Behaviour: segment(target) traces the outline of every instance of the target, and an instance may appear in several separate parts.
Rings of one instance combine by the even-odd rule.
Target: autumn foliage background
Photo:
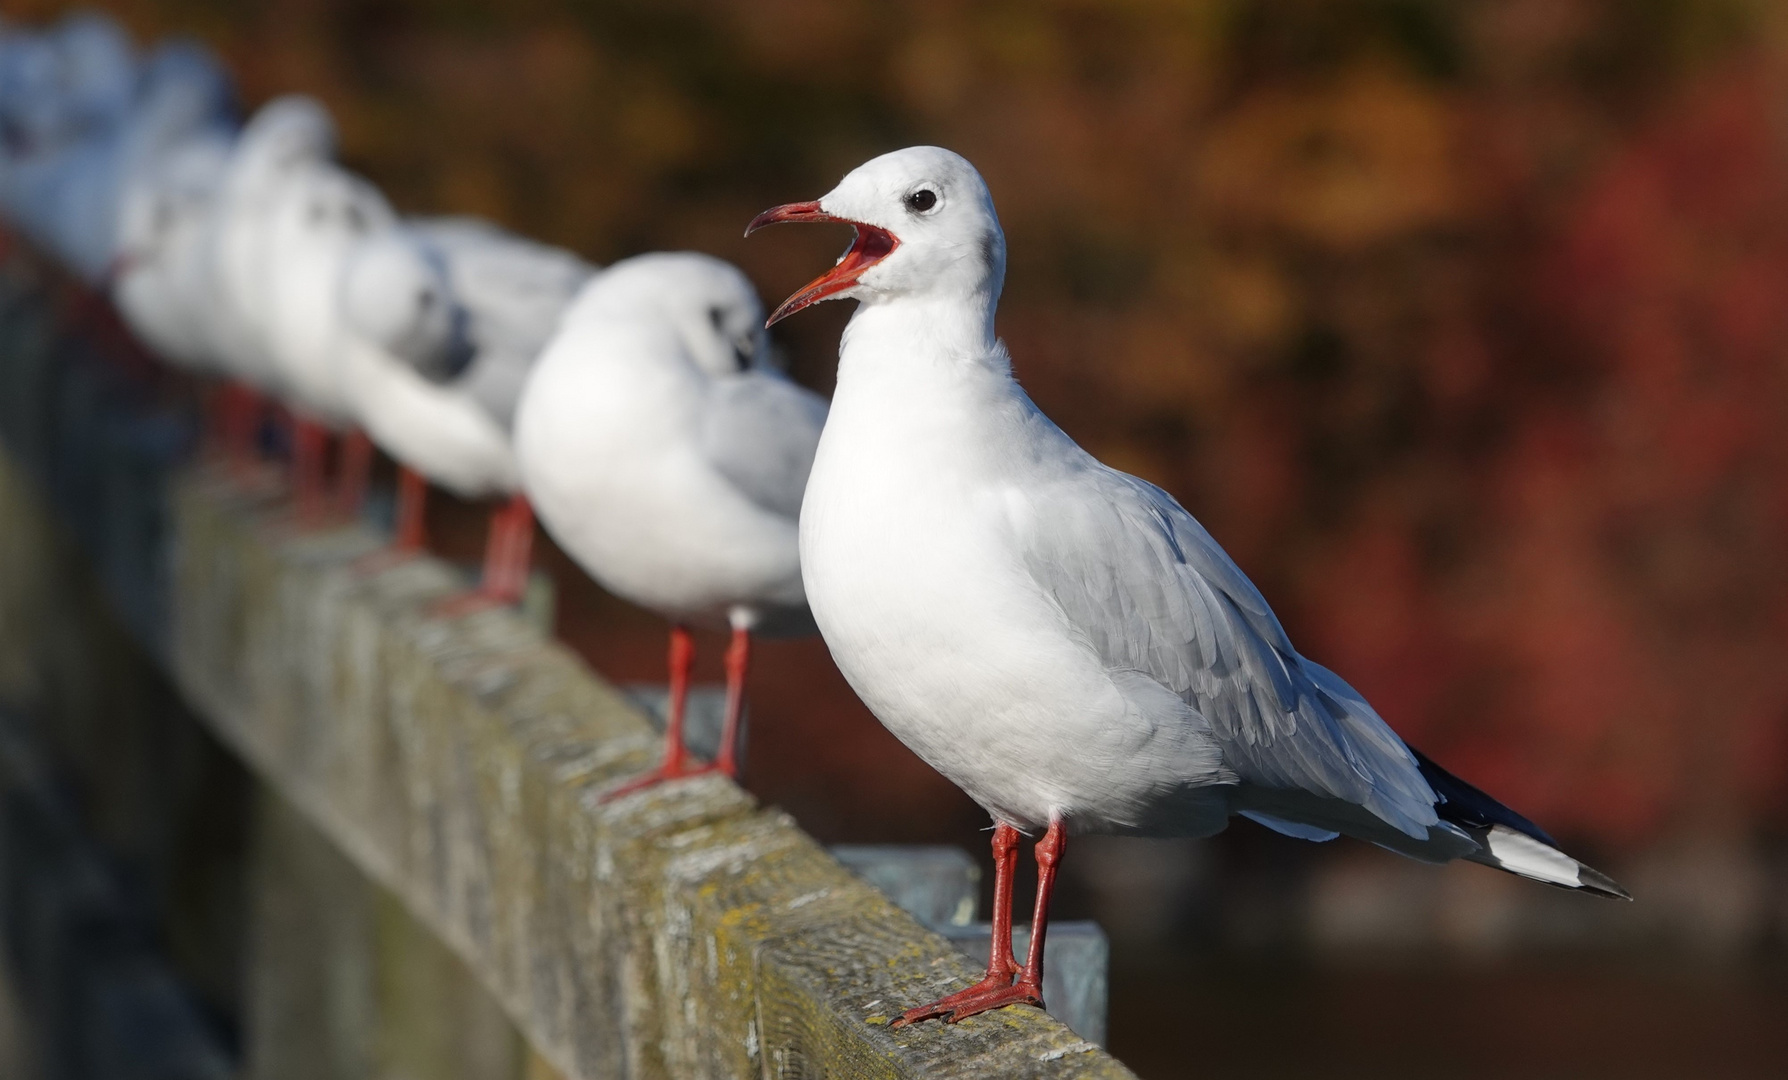
[[[949,145],[974,159],[994,189],[1013,253],[1000,323],[1026,385],[1045,409],[1104,460],[1167,486],[1201,517],[1273,599],[1307,652],[1346,673],[1408,737],[1550,826],[1621,850],[1675,829],[1743,830],[1780,822],[1788,770],[1788,436],[1788,79],[1788,25],[1771,3],[1583,0],[1129,3],[885,4],[772,0],[605,4],[280,0],[252,5],[166,1],[115,5],[138,33],[196,32],[231,57],[249,104],[290,89],[318,94],[342,120],[346,156],[411,211],[477,213],[605,262],[647,248],[696,247],[741,261],[773,300],[822,267],[839,240],[780,234],[743,244],[739,226],[764,205],[819,194],[860,159],[914,141]],[[786,325],[796,373],[824,388],[843,309]]]
[[[473,212],[605,262],[650,248],[700,248],[740,262],[774,302],[826,266],[843,237],[789,230],[742,241],[741,226],[766,205],[819,195],[860,160],[903,144],[937,142],[971,157],[992,186],[1012,253],[999,326],[1036,401],[1091,451],[1176,493],[1262,586],[1306,652],[1344,674],[1414,743],[1616,869],[1654,847],[1763,843],[1788,825],[1788,8],[1762,0],[1036,0],[983,4],[825,0],[447,0],[119,1],[107,4],[141,36],[193,32],[230,57],[249,105],[291,89],[319,95],[342,121],[345,157],[411,212]],[[756,705],[751,786],[829,839],[973,838],[979,814],[873,724],[812,642],[767,648]],[[657,678],[663,661],[653,620],[621,611],[551,558],[566,598],[561,630],[612,675]],[[828,305],[778,328],[798,378],[825,390],[846,305]],[[62,5],[8,2],[9,17],[44,17]]]

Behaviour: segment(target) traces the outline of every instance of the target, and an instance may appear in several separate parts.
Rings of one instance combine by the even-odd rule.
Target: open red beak
[[[886,229],[834,216],[823,211],[816,200],[778,206],[765,211],[752,220],[745,231],[746,236],[767,225],[783,222],[831,222],[851,225],[856,232],[852,245],[831,269],[791,296],[772,313],[766,323],[766,328],[808,306],[831,297],[851,287],[865,271],[889,255],[899,244],[899,240]]]

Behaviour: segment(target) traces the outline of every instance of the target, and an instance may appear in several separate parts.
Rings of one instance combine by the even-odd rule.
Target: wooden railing
[[[100,618],[69,597],[66,545],[78,545],[124,641],[175,687],[186,708],[243,761],[257,786],[244,914],[248,927],[241,1019],[242,1053],[253,1076],[437,1075],[611,1077],[1129,1076],[1103,1051],[1036,1009],[1011,1008],[957,1024],[890,1029],[899,1009],[976,979],[976,964],[834,859],[790,820],[722,778],[699,778],[605,804],[598,794],[654,757],[657,734],[636,705],[522,617],[504,610],[447,620],[430,614],[433,602],[465,585],[459,570],[427,557],[372,572],[361,561],[382,539],[360,524],[311,533],[294,529],[274,485],[193,463],[180,426],[155,404],[155,384],[113,371],[85,321],[59,326],[44,283],[14,263],[0,273],[0,531],[0,650],[11,654],[0,695],[80,694],[84,671],[48,690],[27,670],[67,620]]]

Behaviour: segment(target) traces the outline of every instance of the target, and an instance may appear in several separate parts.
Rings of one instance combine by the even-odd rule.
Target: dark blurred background
[[[1632,889],[1635,905],[1603,904],[1469,866],[1432,870],[1347,841],[1316,848],[1241,824],[1205,843],[1081,842],[1069,859],[1064,915],[1100,918],[1114,941],[1112,1049],[1143,1076],[1788,1076],[1788,842],[1788,7],[1765,0],[1248,0],[879,4],[844,0],[445,0],[121,0],[107,5],[141,38],[191,32],[230,58],[249,106],[285,90],[319,95],[342,122],[345,157],[408,211],[474,213],[605,262],[647,249],[698,248],[739,262],[773,303],[827,266],[845,237],[794,231],[743,241],[741,226],[766,205],[819,196],[860,160],[909,143],[941,143],[970,157],[988,178],[1009,237],[1010,266],[999,326],[1036,401],[1090,451],[1177,494],[1261,585],[1306,653],[1341,672],[1426,752],[1526,813]],[[817,641],[765,645],[756,678],[749,786],[826,841],[949,841],[982,852],[985,815],[888,736],[849,692]],[[612,679],[662,679],[662,626],[599,593],[558,553],[546,554],[561,591],[560,633]],[[824,391],[849,305],[831,304],[777,328],[797,377]],[[443,500],[433,530],[449,553],[476,555],[481,518]],[[6,16],[36,22],[66,5],[7,1]]]

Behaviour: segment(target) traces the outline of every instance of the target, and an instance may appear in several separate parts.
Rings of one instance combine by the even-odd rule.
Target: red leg
[[[336,490],[335,507],[338,512],[351,520],[360,515],[368,488],[374,459],[373,444],[364,432],[356,428],[350,430],[342,437],[340,470]]]
[[[324,476],[329,435],[326,429],[315,422],[294,415],[292,422],[291,488],[298,518],[302,523],[315,525],[325,517]]]
[[[238,382],[230,381],[220,389],[220,423],[225,455],[239,475],[245,475],[251,471],[258,456],[258,440],[264,409],[264,402],[256,391]]]
[[[1014,1004],[1044,1005],[1042,994],[1043,960],[1049,903],[1054,887],[1057,867],[1065,847],[1065,830],[1060,820],[1053,822],[1035,848],[1038,871],[1038,885],[1026,965],[1018,971],[1017,983],[997,980],[992,959],[987,978],[976,986],[929,1005],[910,1010],[895,1022],[896,1027],[939,1016],[950,1023],[984,1012]],[[1009,938],[1010,926],[1008,914],[1007,931],[1007,963],[1011,963]],[[995,923],[996,950],[999,926]]]
[[[727,689],[722,729],[715,767],[729,777],[737,780],[739,773],[738,765],[741,721],[745,702],[745,685],[750,663],[751,639],[749,630],[735,626],[725,658]]]
[[[399,466],[398,477],[393,548],[401,552],[419,552],[425,549],[427,540],[426,525],[426,508],[429,483],[420,473],[406,466]]]
[[[1044,837],[1035,845],[1034,856],[1038,866],[1038,883],[1025,968],[1020,973],[1014,991],[1028,991],[1031,1003],[1043,1008],[1042,983],[1044,969],[1044,949],[1048,923],[1048,911],[1060,861],[1065,851],[1065,828],[1060,819],[1052,822]]]
[[[495,603],[505,605],[518,603],[526,592],[533,535],[533,517],[530,504],[524,495],[518,493],[492,515],[480,590]]]
[[[473,591],[457,596],[436,606],[436,614],[446,617],[460,617],[491,608],[511,606],[519,602],[526,591],[533,535],[533,518],[531,506],[523,495],[517,494],[491,514],[483,569],[479,586]]]
[[[202,441],[207,454],[222,459],[228,457],[231,449],[230,433],[232,420],[231,411],[233,388],[227,383],[218,382],[208,386],[204,393]]]
[[[693,640],[685,627],[677,625],[671,629],[669,656],[669,697],[666,721],[663,759],[656,769],[605,794],[601,801],[606,802],[667,781],[692,774],[684,741],[685,712],[694,654]]]
[[[960,1015],[972,1015],[958,1010],[983,1011],[975,1007],[983,1000],[1008,991],[1018,970],[1011,948],[1013,878],[1015,874],[1020,833],[1010,825],[1000,821],[994,830],[992,844],[995,873],[992,919],[988,965],[985,977],[975,985],[926,1005],[909,1009],[890,1026],[901,1027],[928,1019],[940,1017],[952,1022]]]
[[[429,482],[422,475],[409,467],[400,465],[398,469],[394,535],[391,543],[385,548],[362,557],[354,563],[354,572],[361,574],[375,574],[420,556],[426,549],[426,527],[425,516]]]

